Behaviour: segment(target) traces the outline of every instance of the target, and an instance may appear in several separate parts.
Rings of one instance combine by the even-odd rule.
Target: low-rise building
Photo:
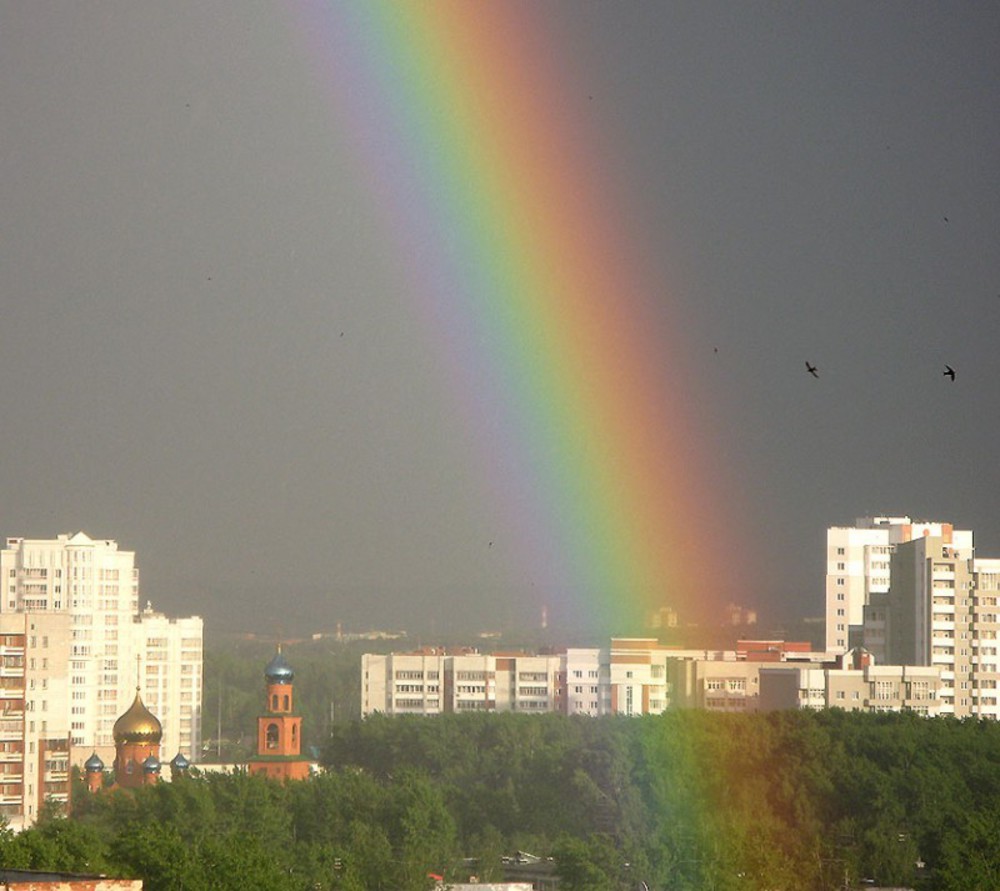
[[[839,708],[851,711],[885,712],[912,711],[923,715],[934,716],[942,713],[942,700],[940,696],[942,681],[940,669],[933,666],[878,665],[865,650],[855,649],[838,657],[836,662],[824,665],[803,665],[789,664],[761,667],[759,705],[762,711],[808,708],[812,709]]]

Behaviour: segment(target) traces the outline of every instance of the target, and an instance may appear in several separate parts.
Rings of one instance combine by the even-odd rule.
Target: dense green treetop
[[[1000,888],[1000,724],[832,711],[718,715],[691,709],[642,718],[573,718],[556,715],[480,714],[335,722],[323,748],[326,772],[308,781],[280,784],[245,775],[197,774],[135,791],[90,795],[79,784],[70,820],[48,813],[35,828],[20,834],[0,833],[0,865],[140,876],[151,891],[180,888],[427,889],[431,872],[462,881],[473,871],[485,882],[503,877],[502,857],[522,850],[553,859],[565,889],[722,889],[836,889],[860,886],[864,878],[899,887],[960,889]]]

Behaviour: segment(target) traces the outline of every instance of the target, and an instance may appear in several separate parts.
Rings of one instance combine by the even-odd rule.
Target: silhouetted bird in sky
[[[818,374],[817,367],[813,365],[807,360],[805,363],[808,373],[817,378],[818,378]]]
[[[946,364],[945,367],[946,370],[942,374],[947,377],[952,381],[955,381],[956,374],[955,370],[951,366]]]

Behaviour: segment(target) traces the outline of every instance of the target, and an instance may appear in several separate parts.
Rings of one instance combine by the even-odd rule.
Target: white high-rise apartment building
[[[181,752],[192,761],[197,761],[201,746],[201,714],[203,647],[203,621],[200,617],[170,618],[147,607],[133,622],[133,633],[138,636],[138,646],[142,653],[141,660],[144,667],[141,688],[144,702],[161,722],[163,733],[160,750],[165,762]]]
[[[113,725],[134,699],[136,688],[155,678],[153,693],[171,713],[169,719],[161,715],[164,733],[161,749],[170,758],[183,744],[192,744],[183,753],[194,761],[201,732],[192,727],[201,720],[201,618],[172,623],[149,611],[139,614],[139,578],[134,552],[120,550],[115,540],[92,539],[82,532],[50,539],[8,538],[0,556],[0,578],[3,584],[0,614],[64,614],[69,616],[69,642],[66,667],[70,738],[74,764],[80,764],[95,750],[107,764],[114,759]],[[191,732],[185,733],[184,720],[191,720]],[[190,701],[179,698],[190,692]],[[156,672],[144,670],[156,664]]]
[[[940,536],[926,536],[898,545],[892,557],[892,583],[888,594],[876,595],[866,611],[866,620],[880,629],[887,661],[910,666],[932,666],[940,670],[940,715],[1000,719],[998,635],[1000,628],[1000,560],[976,560],[971,545]]]
[[[972,549],[974,536],[971,531],[954,530],[951,524],[936,522],[914,522],[908,517],[879,517],[859,517],[853,527],[832,527],[827,530],[826,589],[826,650],[831,653],[842,652],[861,644],[864,609],[873,595],[888,593],[890,581],[890,557],[896,545],[925,536],[939,536],[962,548]]]

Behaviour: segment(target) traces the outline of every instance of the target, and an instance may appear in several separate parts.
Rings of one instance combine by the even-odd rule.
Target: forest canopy
[[[625,889],[819,889],[858,887],[866,880],[899,887],[961,889],[1000,888],[1000,724],[830,710],[741,715],[682,710],[642,718],[574,718],[557,715],[479,714],[416,718],[379,716],[334,725],[322,753],[326,770],[309,781],[281,785],[244,774],[191,776],[132,792],[89,794],[79,785],[70,818],[47,814],[34,829],[0,837],[0,864],[10,867],[57,869],[142,877],[147,888],[427,889],[429,872],[464,881],[473,871],[482,882],[501,879],[504,857],[521,850],[552,859],[564,891]]]

